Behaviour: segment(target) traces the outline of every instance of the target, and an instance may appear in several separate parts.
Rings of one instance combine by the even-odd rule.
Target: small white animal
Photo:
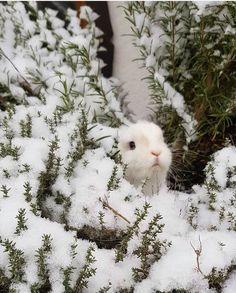
[[[136,123],[129,126],[123,126],[119,129],[118,140],[119,142],[118,147],[121,153],[122,159],[126,165],[127,163],[126,178],[129,182],[137,187],[143,184],[144,180],[147,180],[143,190],[145,195],[151,195],[158,192],[162,184],[165,183],[167,175],[172,159],[172,155],[170,150],[164,140],[163,133],[160,127],[151,122],[141,120]]]

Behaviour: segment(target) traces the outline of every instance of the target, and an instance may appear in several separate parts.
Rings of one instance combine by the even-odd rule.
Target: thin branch
[[[190,241],[191,246],[196,254],[197,260],[197,270],[205,277],[206,277],[204,273],[202,271],[200,267],[200,258],[202,251],[202,243],[200,237],[199,235],[199,245],[200,243],[199,249],[196,249]]]
[[[23,79],[24,83],[23,82],[22,86],[25,86],[26,90],[32,95],[35,95],[34,91],[32,89],[30,84],[26,79],[20,72],[18,69],[11,60],[0,47],[0,55],[4,56],[11,64],[14,68],[19,74],[22,79]]]
[[[107,197],[106,200],[104,200],[99,197],[99,201],[102,203],[104,208],[108,208],[109,209],[117,216],[118,216],[124,220],[128,223],[130,224],[131,222],[125,217],[109,205]]]

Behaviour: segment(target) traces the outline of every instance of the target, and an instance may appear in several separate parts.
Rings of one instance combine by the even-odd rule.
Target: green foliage
[[[58,191],[57,191],[55,195],[54,194],[55,198],[54,199],[56,204],[64,206],[63,207],[63,212],[60,219],[62,223],[68,224],[67,221],[67,215],[71,206],[71,201],[70,196],[65,196],[65,195]]]
[[[156,214],[153,218],[148,225],[148,229],[142,232],[140,244],[134,251],[133,254],[138,256],[140,258],[141,264],[139,268],[133,268],[133,277],[136,282],[140,282],[148,277],[150,268],[152,264],[160,259],[162,255],[167,249],[171,245],[170,241],[168,244],[167,240],[162,240],[158,239],[158,234],[162,233],[164,225],[159,223],[162,218],[161,214]]]
[[[82,158],[84,154],[87,149],[93,149],[95,146],[94,142],[90,139],[88,137],[89,131],[91,131],[97,125],[89,127],[87,116],[88,114],[83,108],[81,111],[81,116],[80,120],[79,120],[76,128],[71,136],[72,149],[69,153],[67,157],[68,161],[67,167],[65,167],[66,173],[65,172],[66,177],[70,178],[72,175],[77,162]]]
[[[111,176],[107,184],[107,190],[109,191],[117,189],[119,186],[120,179],[117,175],[118,169],[117,165],[115,165],[112,172]]]
[[[188,211],[188,221],[193,228],[196,229],[197,227],[196,223],[195,218],[198,214],[199,210],[199,208],[192,203],[191,204]]]
[[[15,234],[20,235],[22,231],[24,231],[28,229],[27,225],[26,224],[27,220],[25,216],[26,214],[26,213],[25,209],[20,209],[17,216],[16,215],[17,221],[16,231]]]
[[[1,268],[0,270],[0,292],[4,293],[8,293],[9,291],[9,287],[11,282],[5,275],[3,270]]]
[[[18,102],[17,100],[11,92],[7,86],[1,83],[0,84],[0,109],[2,110],[6,110],[11,104],[13,105],[18,104]],[[1,49],[0,51],[0,58],[1,56]]]
[[[91,68],[90,61],[89,50],[87,50],[83,45],[81,49],[78,45],[77,45],[73,43],[68,43],[67,46],[62,47],[61,50],[62,54],[65,56],[67,64],[76,72],[78,62],[82,63],[86,68],[88,72],[89,72]],[[69,50],[73,52],[72,54],[68,54],[68,52]],[[78,58],[72,58],[76,56]]]
[[[128,251],[129,241],[134,237],[139,237],[140,239],[139,245],[132,251],[132,254],[137,256],[140,260],[140,267],[136,268],[132,268],[134,281],[136,282],[140,282],[148,277],[149,271],[151,266],[154,262],[159,260],[163,254],[171,244],[171,243],[166,240],[162,240],[158,239],[158,234],[162,233],[164,225],[159,223],[162,218],[160,214],[156,214],[148,224],[148,228],[143,231],[139,228],[142,221],[144,221],[148,214],[148,210],[152,207],[147,203],[143,206],[143,212],[137,209],[135,213],[136,219],[132,225],[128,228],[125,234],[117,248],[115,252],[115,262],[123,261],[123,260]]]
[[[31,137],[32,131],[32,117],[28,114],[27,113],[26,120],[21,120],[20,122],[21,132],[21,136],[24,137]]]
[[[11,189],[12,188],[7,188],[7,186],[6,185],[2,185],[1,188],[1,190],[0,190],[3,194],[3,197],[8,197],[8,193]]]
[[[3,169],[3,173],[5,178],[9,179],[11,176],[8,170],[7,169]]]
[[[88,279],[94,275],[95,275],[97,269],[92,266],[95,262],[96,260],[94,256],[93,255],[94,250],[93,246],[90,246],[87,251],[86,257],[85,260],[85,264],[81,270],[77,279],[76,284],[74,289],[74,293],[81,293],[83,288],[87,288],[88,284]]]
[[[214,176],[214,167],[212,163],[209,163],[206,168],[206,173],[208,174],[209,180],[207,180],[205,181],[205,185],[207,192],[207,193],[209,197],[209,209],[214,210],[214,204],[216,201],[216,192],[219,191],[219,187],[217,182]]]
[[[227,221],[228,221],[230,225],[228,229],[229,230],[231,230],[236,231],[236,215],[234,213],[230,212],[228,212],[227,215]]]
[[[22,168],[23,167],[20,171],[19,169],[19,173],[29,173],[31,168],[30,169],[30,165],[26,164],[22,164]]]
[[[234,33],[236,8],[235,2],[229,1],[222,3],[206,4],[205,11],[201,13],[194,2],[168,1],[157,1],[150,4],[144,2],[134,1],[128,3],[123,7],[126,19],[130,22],[134,44],[138,47],[143,65],[146,69],[148,74],[146,79],[150,90],[150,98],[153,103],[152,108],[154,112],[153,119],[163,128],[167,142],[172,144],[174,150],[174,165],[181,166],[182,169],[188,168],[187,161],[192,166],[190,171],[195,173],[198,181],[202,180],[202,171],[207,162],[208,155],[222,148],[226,137],[232,140],[235,135],[235,130],[233,126],[236,120],[235,111],[236,76],[235,71],[236,58]],[[187,181],[182,183],[187,188],[188,181],[192,180],[186,170],[181,170],[181,174],[186,173]],[[177,105],[181,95],[183,99],[184,106]],[[212,204],[214,201],[214,194],[211,194]],[[175,154],[175,150],[179,151],[177,157]],[[197,154],[192,158],[191,153]]]
[[[118,293],[133,293],[134,292],[134,288],[132,287],[128,288],[123,288],[119,289]]]
[[[46,164],[46,170],[40,173],[39,180],[40,184],[38,189],[37,198],[37,204],[42,210],[43,208],[43,203],[46,198],[46,197],[51,195],[51,187],[55,181],[59,173],[59,171],[61,164],[61,157],[57,156],[56,152],[59,148],[59,141],[57,136],[55,136],[54,140],[52,140],[49,146],[49,150],[48,157]]]
[[[12,156],[14,160],[18,160],[19,156],[20,147],[17,147],[12,144],[12,140],[11,139],[6,143],[5,144],[1,142],[0,145],[0,157]]]
[[[74,43],[69,43],[62,47],[61,51],[65,58],[67,63],[72,69],[75,73],[79,64],[83,65],[87,71],[85,75],[80,75],[81,78],[88,78],[88,85],[91,90],[91,96],[98,96],[99,98],[98,105],[99,103],[103,114],[99,115],[96,113],[94,113],[94,122],[108,123],[111,127],[117,127],[121,125],[121,120],[117,116],[112,110],[106,111],[109,104],[109,100],[107,96],[111,93],[105,90],[102,79],[101,80],[98,76],[100,72],[100,67],[98,62],[97,66],[96,73],[92,69],[92,62],[90,52],[93,40],[92,40],[87,49],[84,46],[80,47]],[[83,97],[84,93],[80,92],[73,91],[71,86],[70,93],[76,95],[81,94]],[[68,99],[64,95],[64,99],[68,102]],[[65,90],[65,93],[68,93],[68,91]],[[88,23],[90,22],[88,19]],[[64,89],[65,87],[63,83]]]
[[[25,182],[24,187],[25,190],[24,195],[27,202],[31,202],[32,198],[32,192],[31,194],[32,188],[30,184],[30,182]]]
[[[63,112],[69,112],[74,110],[74,103],[70,96],[72,96],[71,95],[73,91],[74,82],[73,81],[69,87],[66,81],[61,81],[61,83],[63,87],[63,91],[60,91],[58,88],[57,91],[62,94],[61,95],[60,98],[63,100],[64,106],[58,108]]]
[[[76,268],[71,265],[64,269],[63,270],[63,278],[64,276],[63,283],[65,291],[65,293],[74,293],[74,291],[73,287],[71,283],[72,279],[72,275],[74,272]],[[74,260],[77,254],[76,249],[77,245],[76,243],[71,245],[71,258]]]
[[[146,202],[143,208],[143,212],[138,209],[136,209],[135,213],[136,219],[133,224],[129,227],[128,228],[121,242],[115,252],[115,261],[118,262],[123,261],[124,258],[127,252],[128,245],[129,241],[133,238],[133,236],[138,234],[139,230],[139,226],[142,221],[146,218],[148,213],[148,209],[152,207],[147,203]]]
[[[105,286],[98,291],[97,293],[104,293],[109,292],[109,291],[111,287],[111,283],[110,281],[108,286]]]
[[[104,213],[100,211],[98,216],[100,225],[102,230],[106,228],[105,226],[105,222],[104,219],[105,213]]]
[[[140,228],[140,223],[145,220],[148,214],[148,210],[152,207],[147,203],[144,204],[143,211],[137,209],[135,213],[136,219],[132,225],[128,228],[125,234],[117,248],[115,252],[115,262],[123,261],[123,260],[128,251],[129,241],[135,236],[141,239],[140,240],[139,244],[132,252],[132,254],[137,256],[140,260],[140,267],[132,268],[134,281],[136,282],[140,282],[148,277],[150,268],[152,264],[160,259],[162,255],[166,252],[167,248],[172,244],[166,240],[161,240],[158,238],[158,234],[162,233],[164,225],[158,222],[163,218],[160,214],[156,214],[148,224],[147,230],[142,231]]]
[[[162,2],[158,1],[149,6],[142,2],[134,1],[127,4],[124,8],[126,18],[131,24],[132,35],[136,37],[135,45],[139,48],[141,59],[148,73],[146,78],[150,92],[150,97],[153,104],[154,116],[154,120],[164,128],[167,141],[173,143],[174,140],[185,132],[183,125],[184,122],[180,114],[168,99],[168,94],[164,84],[165,79],[161,80],[156,77],[156,72],[164,68],[167,80],[173,87],[179,83],[179,75],[184,73],[185,68],[182,69],[185,52],[180,48],[185,48],[186,38],[185,32],[186,30],[184,22],[185,19],[187,6],[186,2],[176,2],[170,1]],[[151,27],[155,25],[159,27],[160,33],[156,37]],[[152,44],[156,38],[160,38],[160,46]],[[141,24],[137,21],[139,16],[143,16],[143,20]],[[165,40],[161,40],[161,35],[165,36]],[[147,44],[141,40],[147,38]],[[154,61],[148,62],[149,59]]]
[[[184,289],[174,289],[170,291],[162,291],[156,290],[155,293],[187,293],[189,292]]]
[[[67,268],[63,270],[64,279],[63,284],[65,289],[65,293],[72,293],[74,292],[72,287],[71,284],[71,276],[75,269],[74,267],[71,266],[67,267]]]
[[[49,283],[50,285],[49,278],[49,270],[47,266],[47,260],[48,256],[51,252],[52,248],[51,241],[52,243],[52,239],[50,235],[45,234],[45,235],[42,236],[42,246],[36,250],[36,252],[35,256],[38,269],[38,276],[40,279],[40,286],[39,284],[35,284],[36,288],[39,285],[40,287],[44,286],[48,286]]]
[[[2,240],[0,243],[5,249],[4,253],[5,252],[8,253],[8,260],[9,264],[8,266],[10,274],[10,278],[11,282],[16,283],[25,281],[24,280],[24,267],[25,263],[24,252],[21,250],[16,248],[16,244],[14,242],[7,239],[6,240]]]
[[[206,278],[207,278],[209,284],[209,288],[211,289],[214,288],[217,293],[221,293],[225,282],[229,277],[232,272],[235,271],[236,267],[234,264],[231,265],[223,269],[218,269],[214,267],[212,269],[210,274],[208,274]]]

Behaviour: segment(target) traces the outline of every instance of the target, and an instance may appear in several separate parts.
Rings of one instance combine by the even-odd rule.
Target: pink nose
[[[151,154],[157,157],[160,155],[160,152],[152,151]]]

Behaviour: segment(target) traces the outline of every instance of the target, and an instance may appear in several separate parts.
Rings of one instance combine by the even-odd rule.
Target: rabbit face
[[[124,126],[120,128],[119,137],[119,147],[122,157],[123,161],[127,164],[127,178],[131,183],[138,184],[141,180],[155,176],[159,183],[165,180],[169,167],[170,167],[172,155],[170,150],[164,141],[162,130],[158,126],[153,123],[145,121],[138,121],[138,122],[127,127]]]

